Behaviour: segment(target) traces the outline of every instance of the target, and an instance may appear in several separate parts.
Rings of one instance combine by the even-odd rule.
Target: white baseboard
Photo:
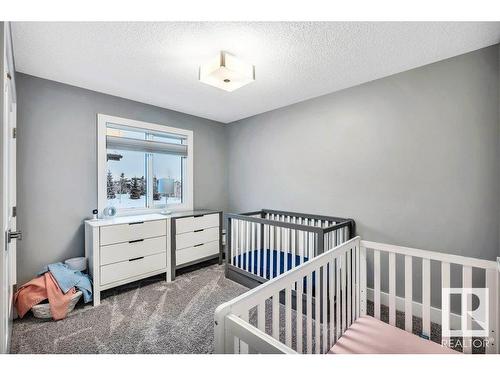
[[[436,308],[431,306],[430,310],[430,318],[433,323],[441,324],[442,319],[441,318],[442,314],[441,309]],[[450,329],[461,329],[461,316],[450,312]],[[413,300],[412,305],[412,314],[417,317],[422,318],[422,304]],[[396,296],[396,310],[403,311],[404,313],[405,307],[405,299],[401,297]],[[380,303],[384,305],[389,306],[389,294],[381,291],[381,296]],[[367,297],[369,301],[374,301],[374,292],[372,288],[367,288]]]

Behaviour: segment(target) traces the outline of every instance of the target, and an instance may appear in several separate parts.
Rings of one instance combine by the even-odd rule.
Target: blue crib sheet
[[[273,277],[278,275],[278,269],[280,274],[293,268],[293,255],[289,253],[277,250],[272,250],[273,256],[272,254],[273,262],[271,267],[271,250],[259,249],[261,250],[255,250],[247,253],[247,257],[241,254],[233,257],[233,262],[239,268],[247,270],[247,258],[248,260],[248,268],[252,274],[263,275],[264,271],[264,260],[266,264],[266,275],[263,277],[269,279],[271,276],[271,272],[273,272]],[[308,260],[307,256],[303,258],[297,255],[295,257],[295,261],[296,267]],[[257,256],[260,251],[260,262],[258,262],[259,257]],[[266,256],[263,255],[266,251]]]

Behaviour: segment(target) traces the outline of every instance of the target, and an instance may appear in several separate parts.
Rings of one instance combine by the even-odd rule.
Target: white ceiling
[[[43,23],[17,22],[12,24],[16,69],[21,72],[194,115],[226,123],[403,71],[474,50],[500,42],[500,23],[455,23],[403,22],[397,23],[339,22],[317,23],[245,23],[193,22],[127,23],[106,22],[86,23]],[[226,92],[198,82],[198,66],[221,51],[225,50],[256,66],[256,81],[234,92]]]

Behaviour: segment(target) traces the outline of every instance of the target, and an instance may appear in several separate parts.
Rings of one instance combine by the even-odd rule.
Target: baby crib
[[[472,351],[472,317],[464,311],[472,311],[472,297],[469,293],[461,301],[461,313],[450,312],[450,298],[443,298],[440,309],[431,306],[431,291],[448,290],[456,281],[456,271],[460,270],[462,288],[485,287],[488,328],[485,337],[481,338],[485,353],[499,353],[499,270],[496,262],[447,254],[364,241],[356,237],[286,272],[234,299],[218,307],[215,313],[215,353],[357,353],[356,349],[350,349],[365,345],[359,353],[393,353],[383,345],[384,337],[390,342],[399,340],[399,347],[406,347],[410,353],[439,353],[452,350],[425,339],[430,337],[432,323],[440,323],[443,329],[466,329],[461,339],[464,354]],[[417,283],[422,294],[420,303],[413,298],[413,286]],[[380,322],[382,308],[388,306],[388,324]],[[373,303],[373,317],[367,317],[367,300]],[[404,297],[396,296],[396,281],[404,290]],[[415,332],[415,317],[419,317],[422,327],[420,332]],[[388,280],[388,290],[384,291],[380,284]],[[404,320],[398,319],[400,328],[396,328],[396,317],[401,318],[403,312]],[[373,287],[367,288],[368,275]],[[365,347],[373,342],[378,348]],[[387,268],[387,273],[380,271]]]
[[[264,209],[259,211],[240,214],[225,214],[227,239],[226,244],[226,277],[251,288],[276,277],[333,247],[338,245],[352,238],[354,234],[354,221],[350,219]]]

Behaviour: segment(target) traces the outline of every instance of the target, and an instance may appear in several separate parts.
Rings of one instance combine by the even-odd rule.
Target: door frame
[[[14,286],[16,282],[16,240],[8,242],[7,230],[16,231],[16,215],[14,211],[16,204],[16,136],[15,132],[16,124],[16,99],[15,76],[10,23],[6,22],[0,22],[0,43],[2,54],[1,63],[1,77],[0,82],[2,87],[0,96],[1,110],[0,150],[2,157],[0,168],[0,173],[2,177],[1,193],[1,239],[0,272],[1,276],[0,281],[0,353],[8,353],[10,348],[10,339],[14,315],[13,298]]]

